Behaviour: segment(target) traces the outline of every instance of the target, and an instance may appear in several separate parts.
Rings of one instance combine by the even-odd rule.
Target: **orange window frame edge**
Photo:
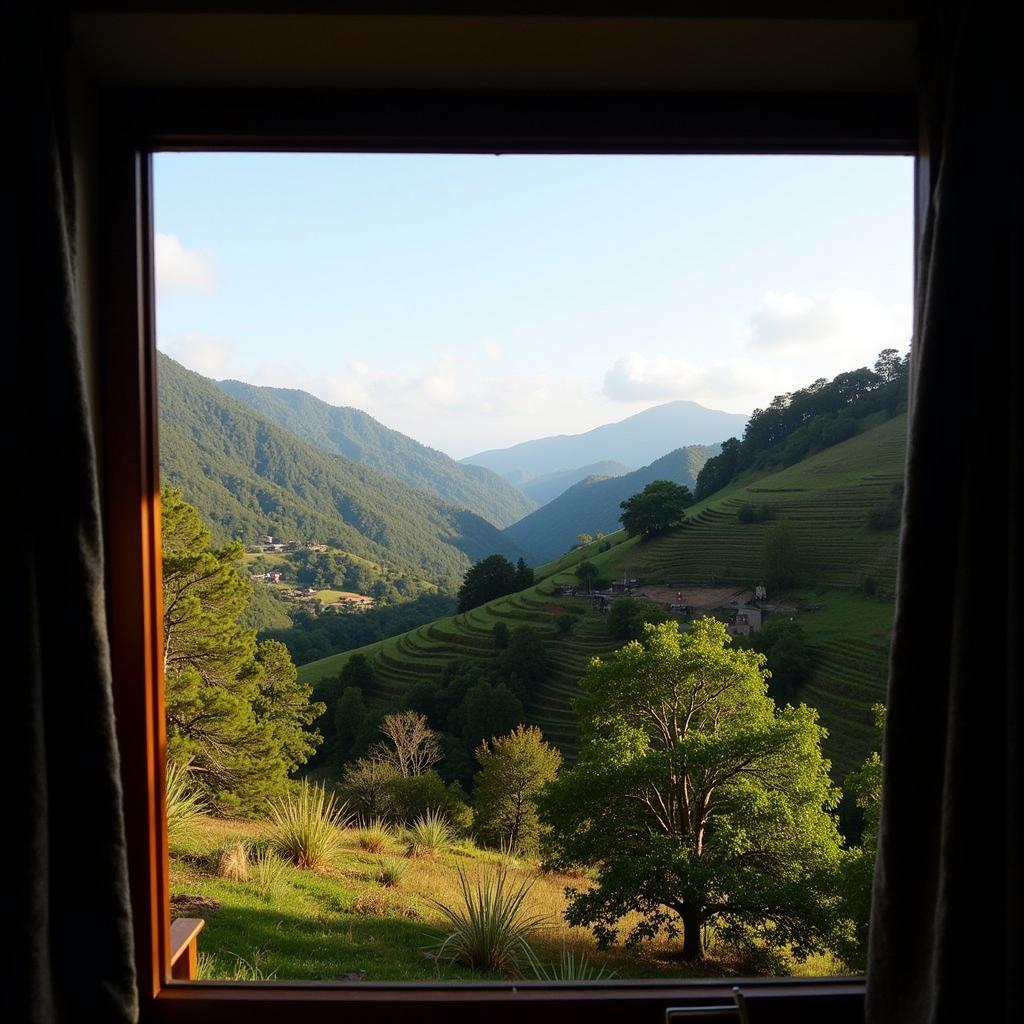
[[[170,981],[168,864],[164,799],[165,726],[163,713],[161,571],[157,417],[151,155],[162,150],[635,154],[916,154],[919,150],[919,121],[915,97],[905,94],[769,94],[470,92],[335,92],[170,89],[104,92],[100,102],[100,174],[101,458],[106,530],[110,638],[142,1020],[261,1024],[301,1016],[309,1023],[372,1012],[381,1021],[416,1015],[421,1021],[457,1024],[486,1014],[498,1022],[528,1012],[540,1024],[578,1012],[609,1023],[627,1012],[637,1021],[661,1022],[668,1007],[697,1008],[732,1004],[734,984],[746,992],[808,998],[816,1015],[855,1005],[863,993],[863,979],[778,979],[564,983],[183,983]]]

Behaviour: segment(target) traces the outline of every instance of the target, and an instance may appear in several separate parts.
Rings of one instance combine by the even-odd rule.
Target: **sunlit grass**
[[[337,847],[340,829],[346,827],[351,818],[345,814],[345,806],[338,804],[334,795],[321,786],[304,782],[295,790],[271,806],[269,837],[273,849],[296,866],[315,870],[323,867],[330,859]]]

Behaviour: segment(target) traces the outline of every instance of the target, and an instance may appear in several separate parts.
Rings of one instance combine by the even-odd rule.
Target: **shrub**
[[[253,888],[262,899],[269,902],[280,896],[286,884],[285,879],[288,867],[286,862],[270,850],[260,849],[255,852],[250,862],[250,883]]]
[[[216,859],[215,872],[218,877],[235,882],[244,882],[249,880],[250,876],[249,847],[245,841],[237,841],[225,845],[217,852]]]
[[[506,971],[530,957],[528,938],[543,922],[542,916],[529,914],[524,905],[533,883],[527,879],[516,884],[506,867],[500,866],[484,876],[478,876],[472,885],[461,867],[458,872],[462,900],[461,905],[450,907],[437,901],[432,901],[445,918],[452,931],[436,942],[434,955],[438,961],[457,962],[476,970],[488,972]]]
[[[894,500],[874,507],[868,516],[867,525],[869,529],[874,530],[892,529],[899,526],[901,519],[901,507],[898,501]]]
[[[168,844],[175,847],[188,836],[196,819],[206,811],[205,801],[197,789],[192,785],[190,761],[180,765],[169,761],[166,773],[166,811]]]
[[[379,853],[388,847],[394,837],[392,830],[382,818],[373,818],[366,822],[358,832],[357,841],[361,849],[373,853]]]
[[[546,965],[541,962],[531,948],[527,947],[526,955],[529,966],[538,981],[584,981],[609,980],[617,976],[615,970],[609,971],[604,967],[598,967],[589,960],[585,953],[577,953],[563,946],[558,963]]]
[[[391,779],[388,787],[390,812],[395,821],[408,824],[432,812],[444,818],[454,830],[467,831],[472,823],[472,813],[461,787],[457,782],[446,785],[436,771],[429,771],[420,775],[406,777],[396,776]]]
[[[862,581],[862,590],[865,596],[871,597],[875,595],[877,591],[877,587],[875,579],[871,576],[865,576]]]
[[[576,623],[576,617],[569,613],[563,613],[558,616],[555,621],[557,634],[561,636],[567,636],[571,634]]]
[[[375,877],[378,882],[385,887],[390,888],[398,886],[408,867],[408,862],[397,858],[387,858],[378,860],[378,870]]]
[[[449,848],[454,839],[454,834],[446,818],[438,812],[430,810],[415,820],[409,828],[409,840],[408,855],[415,857],[433,857]]]
[[[333,794],[328,794],[324,787],[303,782],[298,789],[271,806],[270,817],[270,842],[275,851],[296,866],[313,869],[321,868],[331,857],[337,846],[339,828],[345,828],[351,818],[345,817],[345,805],[338,806]]]

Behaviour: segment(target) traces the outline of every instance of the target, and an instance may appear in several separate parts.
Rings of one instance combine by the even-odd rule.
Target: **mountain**
[[[870,708],[885,697],[893,605],[885,596],[895,585],[898,527],[869,528],[874,509],[889,505],[904,476],[906,415],[900,415],[874,426],[869,423],[854,437],[785,468],[751,471],[688,511],[685,527],[645,542],[618,534],[609,550],[596,554],[579,552],[558,562],[534,587],[457,616],[445,618],[356,651],[331,656],[300,667],[299,678],[314,685],[333,679],[356,652],[368,657],[376,673],[374,696],[392,701],[411,686],[442,675],[449,665],[468,656],[493,657],[493,626],[500,622],[513,629],[525,622],[542,635],[549,671],[526,708],[527,720],[541,726],[545,737],[571,758],[579,747],[573,701],[580,696],[579,681],[593,657],[607,657],[624,642],[610,635],[605,617],[579,613],[571,633],[559,630],[558,617],[582,603],[559,595],[559,585],[574,583],[573,566],[584,557],[594,562],[605,579],[626,573],[652,585],[684,581],[748,587],[762,575],[764,539],[773,522],[744,523],[738,514],[745,506],[766,506],[791,524],[803,556],[804,586],[788,600],[815,656],[812,678],[796,698],[818,708],[829,735],[824,744],[837,781],[860,764],[878,742]],[[866,575],[879,585],[873,597],[863,592]]]
[[[343,456],[327,454],[226,394],[214,382],[188,370],[161,353],[158,357],[161,474],[164,482],[182,488],[187,500],[196,506],[219,538],[239,537],[251,545],[269,533],[285,540],[318,541],[378,562],[386,562],[443,584],[457,581],[470,563],[495,552],[516,559],[522,551],[485,519]]]
[[[522,483],[515,481],[523,492],[540,505],[547,503],[574,484],[591,476],[606,477],[616,477],[630,472],[633,468],[617,461],[606,460],[589,465],[543,474]]]
[[[666,452],[682,446],[715,444],[733,436],[741,436],[747,415],[711,410],[691,401],[673,401],[652,408],[618,422],[604,425],[581,434],[550,437],[524,442],[508,448],[487,451],[465,458],[462,462],[486,467],[511,480],[518,473],[524,481],[542,474],[558,472],[568,466],[582,466],[604,460],[614,460],[629,466],[645,466]]]
[[[654,480],[665,479],[694,488],[696,476],[707,460],[718,453],[720,446],[693,445],[685,448],[680,448],[633,472],[615,477],[592,476],[575,484],[551,501],[504,531],[505,536],[528,552],[532,561],[537,564],[557,558],[575,544],[579,533],[610,533],[620,529],[620,503],[637,493]]]
[[[317,448],[368,466],[413,487],[429,491],[451,504],[468,509],[500,528],[517,521],[537,507],[537,503],[492,470],[476,465],[462,465],[443,453],[385,426],[366,413],[354,408],[334,406],[300,390],[254,386],[237,380],[217,381],[223,391]]]

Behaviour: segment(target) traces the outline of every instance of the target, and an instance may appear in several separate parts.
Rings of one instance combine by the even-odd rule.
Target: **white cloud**
[[[702,365],[663,354],[649,357],[634,351],[617,360],[611,369],[605,374],[603,392],[606,398],[623,403],[646,403],[685,399],[695,401],[706,406],[736,412],[748,412],[771,396],[796,386],[792,372],[788,367],[773,365],[763,360],[738,357],[723,358]]]
[[[158,291],[165,292],[174,290],[195,291],[211,294],[215,287],[215,274],[212,254],[186,248],[176,236],[156,232],[155,239],[156,276]]]
[[[498,362],[502,360],[504,356],[504,351],[501,345],[491,341],[483,342],[483,350],[489,360],[493,362]]]
[[[909,342],[911,317],[910,308],[905,304],[886,304],[868,292],[847,288],[838,288],[826,295],[802,296],[790,293],[766,292],[760,305],[751,318],[750,329],[746,342],[749,348],[788,356],[831,353],[854,359],[866,351],[875,352],[891,346],[903,352]]]
[[[231,345],[221,339],[191,331],[185,331],[168,344],[159,346],[173,359],[190,369],[204,376],[219,379],[235,376],[235,363]]]

